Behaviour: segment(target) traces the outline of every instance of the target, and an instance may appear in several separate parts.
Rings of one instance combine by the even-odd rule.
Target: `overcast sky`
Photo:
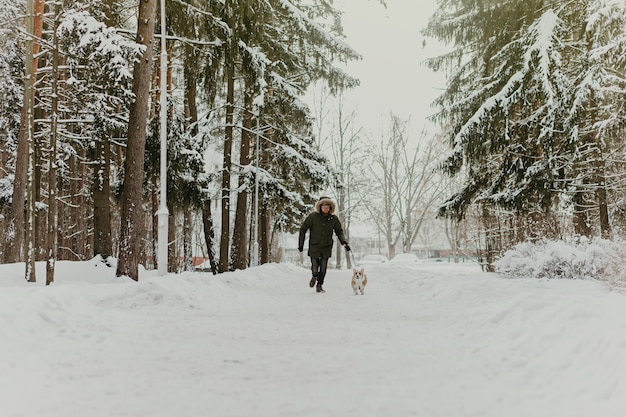
[[[347,71],[361,80],[361,86],[346,94],[347,105],[357,109],[359,114],[359,121],[367,132],[380,132],[381,118],[388,121],[390,111],[403,118],[411,117],[411,128],[420,131],[425,119],[436,111],[429,105],[439,94],[445,83],[443,75],[434,73],[423,65],[424,58],[439,54],[431,39],[423,48],[424,37],[418,32],[427,24],[429,18],[436,9],[436,0],[387,0],[389,6],[385,9],[377,0],[337,0],[336,6],[344,11],[343,22],[347,42],[363,56],[363,60],[349,64]]]

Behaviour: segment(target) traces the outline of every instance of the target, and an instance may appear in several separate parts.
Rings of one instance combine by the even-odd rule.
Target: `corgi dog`
[[[367,278],[365,272],[363,268],[359,269],[353,268],[353,274],[351,282],[352,287],[355,295],[358,295],[359,291],[362,296],[364,294],[364,290],[367,283]]]

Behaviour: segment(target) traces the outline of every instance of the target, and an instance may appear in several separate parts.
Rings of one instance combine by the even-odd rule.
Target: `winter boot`
[[[323,289],[321,284],[317,284],[316,288],[316,292],[319,293],[325,293],[325,290]]]
[[[310,288],[313,288],[315,286],[316,282],[316,278],[317,277],[313,276],[310,281],[309,284]]]

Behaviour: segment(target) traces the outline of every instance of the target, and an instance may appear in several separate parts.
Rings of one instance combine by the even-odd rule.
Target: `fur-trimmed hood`
[[[336,208],[336,204],[333,200],[328,197],[321,197],[318,201],[315,206],[315,211],[319,213],[321,213],[321,206],[324,205],[330,205],[329,215],[330,213],[331,215],[335,214]]]

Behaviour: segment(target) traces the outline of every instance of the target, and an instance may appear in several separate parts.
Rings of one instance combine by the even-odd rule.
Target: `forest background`
[[[570,237],[617,239],[624,226],[624,163],[626,7],[622,1],[441,1],[422,33],[428,41],[445,43],[447,48],[427,61],[428,68],[445,74],[446,84],[436,101],[432,125],[416,134],[408,117],[391,114],[378,133],[365,131],[357,124],[356,113],[343,105],[343,94],[360,83],[344,67],[361,56],[344,40],[340,10],[327,0],[251,0],[166,1],[166,54],[161,52],[158,2],[0,0],[0,7],[6,11],[0,30],[0,219],[4,238],[0,245],[2,262],[26,262],[26,280],[35,280],[34,261],[48,260],[46,282],[53,282],[55,260],[118,257],[117,274],[138,279],[138,266],[155,267],[158,242],[160,115],[160,61],[166,55],[167,128],[168,265],[171,271],[190,270],[194,253],[192,242],[200,241],[214,273],[248,267],[255,242],[260,247],[260,263],[280,260],[285,248],[280,246],[280,234],[293,233],[320,193],[332,193],[339,203],[341,218],[349,236],[352,222],[371,222],[384,242],[387,255],[410,251],[419,234],[435,222],[447,236],[451,254],[475,256],[488,270],[502,253],[519,242]],[[303,99],[313,88],[318,96],[313,105]]]

